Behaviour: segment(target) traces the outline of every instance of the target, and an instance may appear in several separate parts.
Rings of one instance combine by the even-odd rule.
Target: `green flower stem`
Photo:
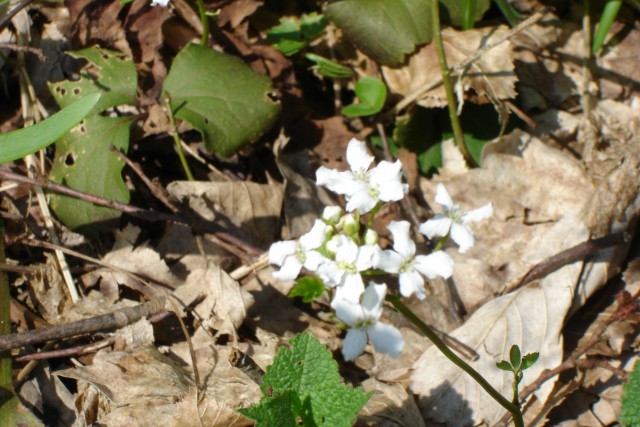
[[[165,107],[168,113],[170,124],[172,131],[172,137],[173,137],[177,152],[186,176],[189,181],[194,181],[193,175],[190,169],[182,148],[181,142],[171,107],[170,96],[169,92],[165,92]]]
[[[382,206],[382,202],[378,202],[370,212],[369,217],[367,224],[367,229],[370,229],[373,223],[375,216]]]
[[[431,1],[432,7],[432,27],[435,31],[434,38],[435,47],[439,60],[444,87],[447,99],[449,114],[455,141],[463,156],[467,164],[471,167],[477,166],[466,145],[460,122],[457,113],[456,97],[455,96],[450,76],[446,58],[442,36],[440,30],[439,1]]]
[[[10,288],[6,272],[0,272],[0,336],[11,334],[10,309]],[[10,349],[0,352],[0,399],[4,402],[8,400],[13,390],[12,379],[12,362]],[[0,220],[0,262],[5,262],[4,243],[4,223]]]
[[[402,314],[418,328],[426,337],[430,339],[437,348],[441,351],[443,355],[473,378],[487,393],[503,407],[512,414],[514,421],[516,427],[524,427],[524,423],[521,411],[519,406],[511,402],[503,396],[484,379],[484,377],[454,353],[438,336],[432,329],[415,315],[400,299],[397,295],[390,295],[385,298],[389,302]]]
[[[197,0],[198,11],[203,28],[202,33],[200,44],[203,46],[208,46],[209,30],[209,26],[208,17],[205,9],[203,0]]]

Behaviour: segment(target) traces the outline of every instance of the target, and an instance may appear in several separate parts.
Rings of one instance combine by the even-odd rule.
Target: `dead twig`
[[[111,346],[115,343],[115,337],[111,337],[94,343],[78,346],[70,348],[39,352],[37,353],[20,356],[13,359],[17,362],[26,362],[56,358],[69,357],[76,357],[96,352],[101,349],[106,347]]]
[[[163,295],[144,303],[136,306],[119,309],[111,313],[91,318],[59,325],[3,336],[0,337],[0,351],[30,345],[37,344],[53,340],[58,340],[75,336],[106,330],[111,330],[121,328],[135,322],[140,319],[157,313],[164,309],[166,299]]]

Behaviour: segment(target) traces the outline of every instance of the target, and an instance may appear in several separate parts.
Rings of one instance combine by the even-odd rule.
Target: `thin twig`
[[[0,31],[4,30],[9,24],[15,15],[17,15],[22,9],[26,8],[29,4],[33,2],[33,0],[24,0],[20,3],[5,16],[0,22]]]
[[[100,349],[113,345],[115,342],[115,337],[110,337],[98,342],[69,348],[46,351],[20,356],[13,359],[17,362],[26,362],[56,358],[68,357],[75,356],[75,357],[97,352]]]
[[[43,53],[42,49],[37,48],[29,46],[25,46],[13,43],[0,43],[0,49],[6,49],[21,52],[25,52],[34,54],[40,61],[44,62],[47,58]]]
[[[166,298],[160,295],[145,303],[136,306],[119,309],[111,313],[65,324],[51,326],[46,328],[32,330],[0,337],[0,351],[30,345],[67,338],[79,335],[101,331],[121,328],[137,321],[142,318],[159,312],[164,309]]]

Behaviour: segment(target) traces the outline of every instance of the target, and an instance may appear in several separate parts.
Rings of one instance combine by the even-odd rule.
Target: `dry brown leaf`
[[[482,98],[486,97],[493,102],[516,97],[515,84],[517,78],[514,72],[513,53],[511,43],[506,41],[485,53],[460,73],[452,76],[456,93],[461,93],[473,90],[476,95]],[[408,65],[399,69],[382,67],[384,77],[392,93],[407,96],[425,86],[437,83],[437,86],[425,93],[419,99],[417,103],[425,107],[439,107],[447,105],[447,99],[441,81],[440,67],[434,44],[430,43],[421,48],[418,52],[410,57]],[[442,35],[449,67],[453,67],[475,53],[478,49],[500,38],[508,31],[505,26],[476,29],[459,32],[449,28],[443,30]]]
[[[620,139],[603,155],[611,156],[611,168],[597,171],[598,177],[587,175],[587,171],[574,159],[521,132],[517,132],[501,143],[495,144],[484,152],[483,169],[472,171],[446,183],[454,198],[460,195],[462,208],[467,210],[467,199],[476,199],[474,206],[482,205],[485,198],[495,197],[495,215],[478,233],[478,245],[467,254],[507,271],[506,280],[518,279],[533,265],[592,236],[599,237],[614,231],[633,231],[639,200],[638,194],[640,163],[637,140],[632,144]],[[471,365],[505,396],[510,394],[511,380],[509,374],[495,368],[495,362],[507,357],[511,344],[518,344],[524,353],[540,351],[540,360],[527,372],[523,387],[544,369],[556,367],[563,359],[562,330],[567,316],[579,307],[616,272],[628,249],[624,246],[601,252],[588,260],[568,264],[523,288],[484,304],[452,335],[477,351],[481,358]],[[473,381],[442,356],[435,348],[430,348],[414,365],[412,390],[421,396],[421,408],[424,414],[451,425],[464,425],[472,421],[487,420],[493,424],[505,411]],[[549,380],[535,393],[539,400],[545,401],[555,383]],[[477,292],[482,276],[478,274],[465,284]],[[464,284],[457,283],[464,298]],[[513,234],[504,233],[508,228]]]
[[[167,189],[174,198],[187,203],[194,211],[207,220],[212,221],[219,217],[225,218],[263,243],[272,243],[278,234],[280,214],[282,206],[284,190],[283,186],[275,183],[267,185],[250,182],[204,182],[174,181],[168,185]]]
[[[400,384],[387,384],[372,378],[365,380],[361,385],[366,392],[375,392],[364,407],[359,413],[356,421],[355,426],[360,427],[370,426],[381,427],[423,427],[425,424],[413,398]]]

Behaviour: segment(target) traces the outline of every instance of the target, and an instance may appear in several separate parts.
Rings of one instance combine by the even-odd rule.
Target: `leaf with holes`
[[[79,80],[72,81],[68,80],[48,84],[51,93],[58,104],[64,108],[82,97],[92,93],[97,93],[101,94],[100,100],[94,108],[94,112],[99,112],[107,108],[126,104],[135,105],[137,86],[137,81],[135,65],[131,59],[120,53],[94,46],[89,48],[69,53],[73,57],[86,60],[87,64],[81,70]]]
[[[56,144],[56,153],[52,169],[49,176],[53,181],[78,190],[98,195],[105,198],[117,200],[125,203],[129,201],[129,192],[120,174],[125,163],[109,149],[110,145],[114,145],[117,149],[126,151],[129,144],[129,131],[133,120],[129,117],[112,118],[92,114],[75,127]],[[84,232],[93,231],[96,224],[118,218],[122,213],[109,208],[101,207],[65,195],[51,194],[51,206],[58,218],[70,228]]]
[[[188,122],[202,133],[207,150],[225,156],[232,155],[244,144],[255,140],[272,126],[279,114],[280,104],[269,97],[272,92],[271,81],[268,77],[258,74],[237,58],[197,45],[187,45],[176,57],[162,88],[169,93],[174,116]]]

